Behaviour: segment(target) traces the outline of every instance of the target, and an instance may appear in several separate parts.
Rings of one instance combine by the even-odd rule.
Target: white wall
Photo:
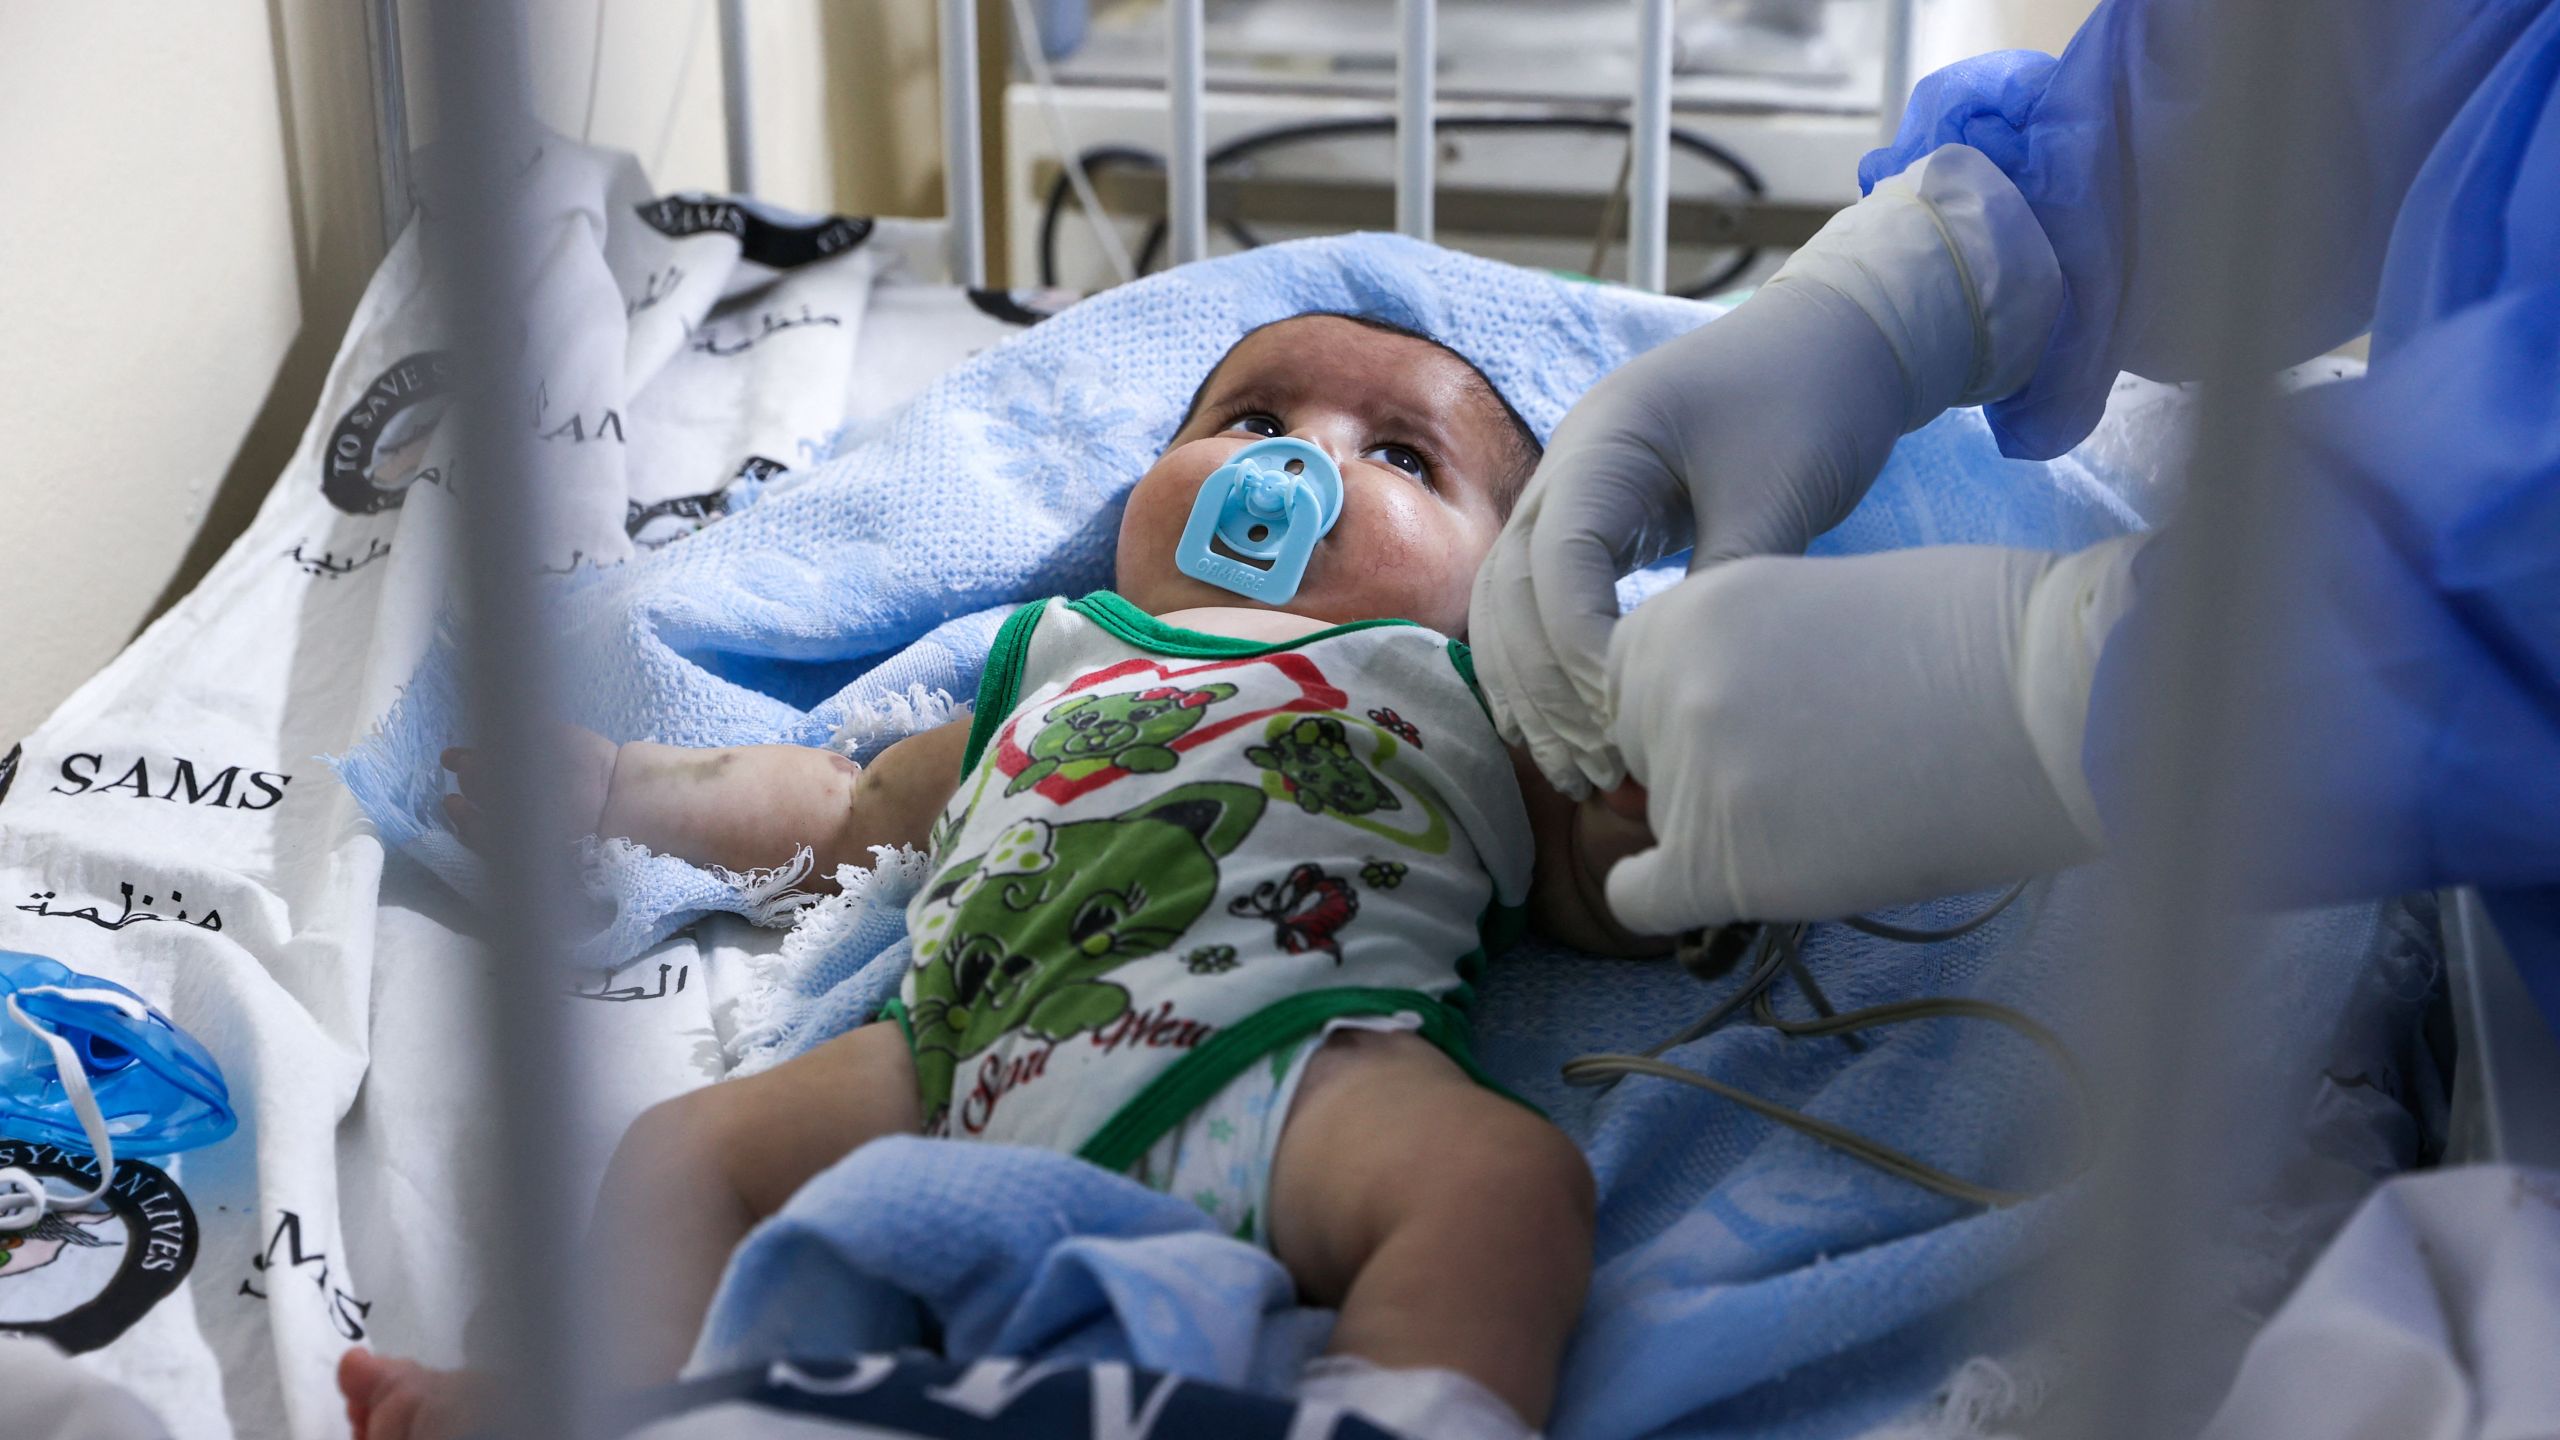
[[[143,616],[197,528],[301,321],[295,237],[268,13],[253,5],[50,4],[43,0],[0,0],[0,276],[0,507],[8,535],[0,554],[0,738],[28,730],[63,692],[118,648]]]

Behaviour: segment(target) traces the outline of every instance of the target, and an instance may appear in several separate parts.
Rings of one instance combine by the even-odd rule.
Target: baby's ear
[[[1122,820],[1150,819],[1172,824],[1192,834],[1213,857],[1224,857],[1238,846],[1260,818],[1267,800],[1262,791],[1254,787],[1226,782],[1202,782],[1176,787],[1118,818]]]

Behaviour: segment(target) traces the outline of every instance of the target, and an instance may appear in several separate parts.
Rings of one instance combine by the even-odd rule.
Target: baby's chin
[[[1345,624],[1384,618],[1421,620],[1428,625],[1436,612],[1447,608],[1441,597],[1403,594],[1395,587],[1379,585],[1374,575],[1366,584],[1346,584],[1324,574],[1324,567],[1314,565],[1294,596],[1286,604],[1268,604],[1183,574],[1171,561],[1135,563],[1124,553],[1118,562],[1115,589],[1127,601],[1154,616],[1201,608],[1240,608],[1266,610],[1330,624]]]

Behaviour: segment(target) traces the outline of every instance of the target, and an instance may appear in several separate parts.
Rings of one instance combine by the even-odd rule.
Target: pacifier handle
[[[1315,545],[1338,523],[1343,505],[1340,470],[1320,447],[1296,437],[1268,437],[1242,447],[1203,482],[1176,548],[1177,567],[1185,574],[1269,605],[1281,605],[1294,598]]]

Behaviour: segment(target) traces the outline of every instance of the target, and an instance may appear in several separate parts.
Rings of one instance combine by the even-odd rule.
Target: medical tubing
[[[1688,1084],[1717,1095],[1898,1178],[1961,1201],[1990,1208],[2000,1208],[2033,1198],[2037,1192],[2008,1190],[1976,1184],[1840,1126],[1656,1058],[1634,1055],[1594,1054],[1569,1063],[1565,1068],[1567,1080],[1588,1085],[1600,1076],[1647,1075]]]
[[[1315,121],[1276,127],[1232,140],[1209,151],[1204,166],[1212,172],[1276,145],[1373,133],[1392,133],[1393,116]],[[1595,116],[1476,116],[1435,118],[1432,132],[1524,130],[1538,128],[1631,133],[1627,119]],[[1765,197],[1766,185],[1756,170],[1737,154],[1693,131],[1673,128],[1670,143],[1728,172],[1747,196]],[[1040,275],[1044,287],[1058,284],[1055,241],[1058,222],[1071,189],[1063,162],[1060,176],[1053,181],[1044,202],[1041,226]],[[1739,249],[1727,264],[1671,294],[1692,299],[1709,297],[1747,271],[1760,255],[1758,246]],[[1087,174],[1109,164],[1132,164],[1163,172],[1163,156],[1132,146],[1108,145],[1089,148],[1077,156]],[[1134,263],[1137,273],[1145,275],[1163,244],[1165,224],[1160,220],[1151,225]],[[1258,248],[1264,241],[1241,222],[1221,220],[1220,227],[1243,248]]]
[[[1064,177],[1069,184],[1119,282],[1125,283],[1136,278],[1138,271],[1123,241],[1093,190],[1083,161],[1068,145],[1066,120],[1057,99],[1054,76],[1047,63],[1030,0],[1011,0],[1012,27],[1017,53],[1032,76],[1052,144],[1058,149]],[[1053,237],[1044,222],[1043,245],[1044,257]]]
[[[1935,943],[1960,937],[1983,926],[2002,913],[2024,893],[2028,882],[2023,880],[2016,883],[1984,911],[1956,926],[1940,930],[1932,930],[1901,927],[1865,916],[1846,916],[1839,922],[1860,932],[1891,941],[1916,944]]]
[[[1864,1030],[1925,1019],[1979,1019],[1999,1024],[2029,1040],[2054,1059],[2064,1076],[2079,1115],[2092,1115],[2091,1089],[2085,1072],[2055,1031],[2015,1008],[1984,1000],[1947,997],[1907,1000],[1836,1012],[1801,960],[1805,923],[1760,926],[1752,939],[1753,965],[1741,983],[1700,1018],[1640,1054],[1592,1054],[1565,1063],[1560,1074],[1568,1084],[1608,1088],[1632,1074],[1678,1081],[1709,1091],[1895,1177],[1966,1203],[1996,1208],[2029,1200],[2042,1191],[2015,1191],[1976,1184],[1846,1128],[1663,1060],[1663,1053],[1699,1039],[1748,1006],[1755,1022],[1789,1039],[1838,1037],[1856,1046]],[[1914,929],[1854,916],[1843,923],[1894,943],[1932,944],[1971,933],[2005,911],[2024,892],[2027,882],[2018,882],[1983,911],[1959,925],[1941,930]],[[1817,1014],[1812,1019],[1793,1020],[1777,1013],[1771,987],[1783,976],[1793,977]],[[2067,1171],[2074,1176],[2086,1167],[2089,1150],[2088,1127],[2084,1124]],[[1729,936],[1738,927],[1724,927],[1718,937]]]

